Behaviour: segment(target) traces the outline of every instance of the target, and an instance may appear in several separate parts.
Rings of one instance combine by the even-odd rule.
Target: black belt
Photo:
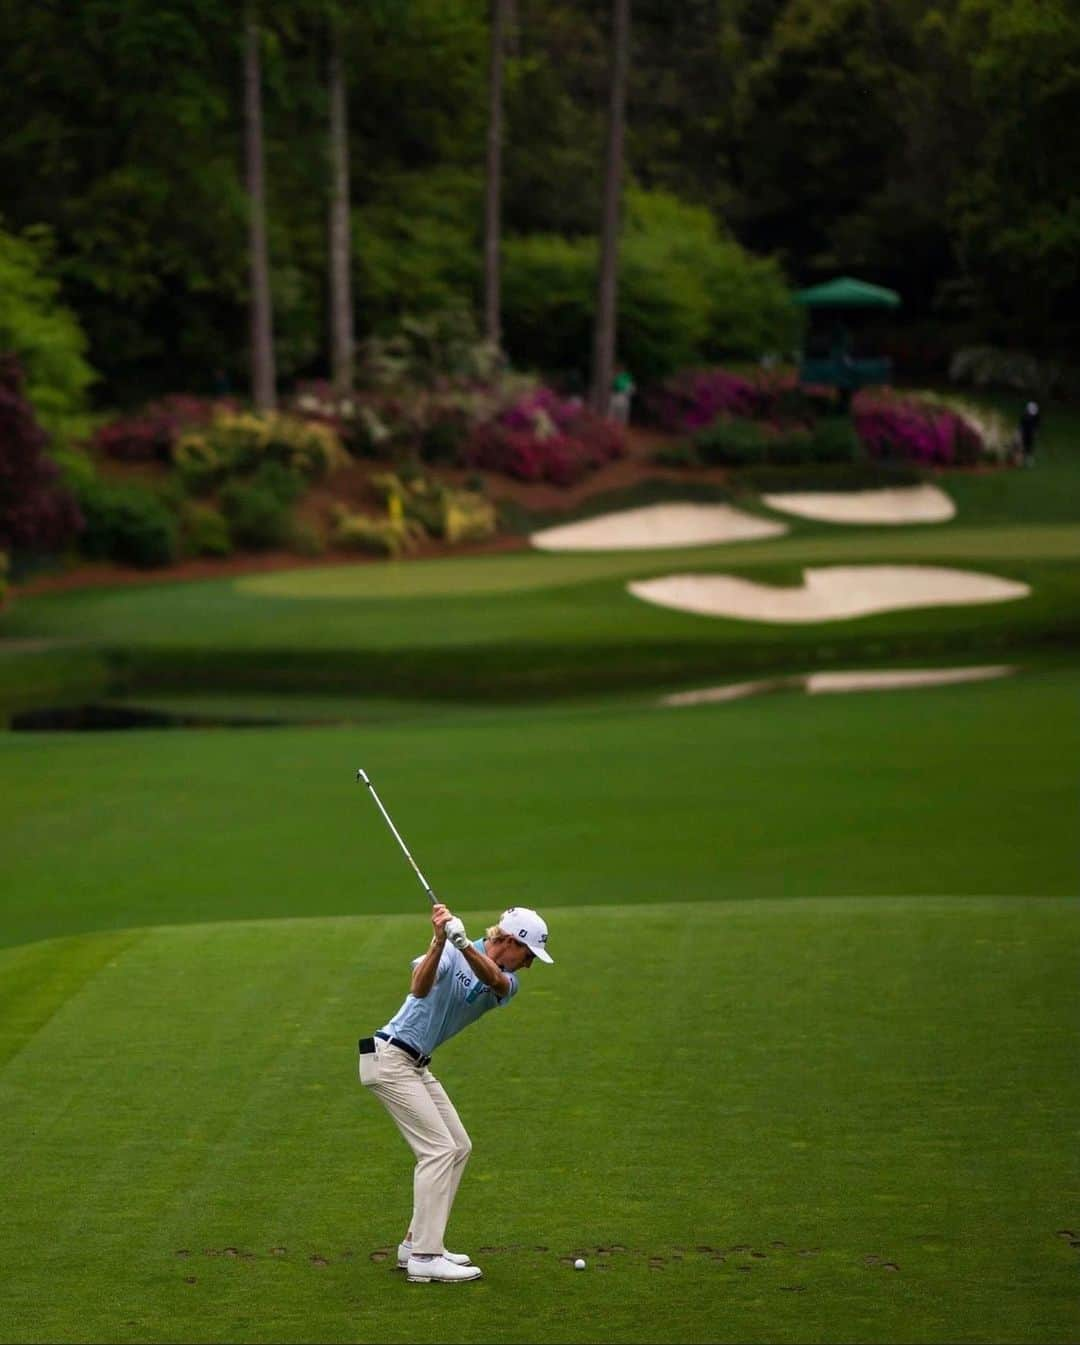
[[[402,1039],[389,1036],[386,1032],[378,1031],[374,1035],[403,1051],[414,1060],[419,1067],[424,1068],[430,1063],[432,1057],[423,1054]],[[375,1050],[373,1038],[362,1038],[359,1043],[360,1054],[370,1054]]]

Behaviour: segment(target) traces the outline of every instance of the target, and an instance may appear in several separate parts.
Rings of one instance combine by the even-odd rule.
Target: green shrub
[[[305,490],[304,478],[295,470],[278,461],[270,460],[262,464],[250,479],[250,485],[268,491],[287,508],[295,504]]]
[[[220,483],[229,467],[208,431],[192,430],[181,435],[173,449],[173,461],[178,477],[186,489],[197,495],[209,493]]]
[[[748,419],[733,418],[719,420],[694,436],[692,443],[700,460],[708,465],[743,466],[756,464],[766,460],[766,447],[769,436],[760,423]]]
[[[809,456],[811,460],[823,463],[841,463],[857,461],[861,455],[860,445],[852,421],[847,416],[828,416],[819,420],[814,427],[809,443]]]
[[[293,522],[289,537],[289,549],[299,555],[309,557],[316,557],[325,553],[326,543],[322,534],[314,524],[307,520],[300,519]]]
[[[222,506],[234,544],[242,549],[261,550],[285,546],[290,532],[290,509],[270,488],[237,480],[229,482],[221,491]]]
[[[702,457],[693,441],[689,440],[680,440],[674,443],[662,445],[653,456],[654,464],[661,466],[679,468],[695,468],[703,465]]]
[[[52,274],[53,243],[49,231],[39,226],[16,236],[0,228],[0,352],[16,353],[26,374],[26,394],[42,426],[61,443],[89,432],[89,421],[86,410],[86,390],[96,377],[85,358],[87,342],[75,314],[59,301],[59,284]]]
[[[730,356],[755,358],[763,353],[788,351],[797,345],[803,320],[775,261],[755,257],[720,231],[710,213],[665,193],[631,190],[627,195],[626,222],[620,242],[619,327],[620,356],[640,384],[659,381],[678,369]],[[549,370],[575,369],[582,376],[589,366],[595,307],[597,252],[595,239],[537,235],[507,239],[504,246],[503,308],[506,343],[516,362]]]
[[[150,568],[168,565],[176,560],[178,549],[178,521],[153,491],[135,484],[120,485],[93,479],[77,489],[77,500],[86,524],[79,543],[83,553],[91,559],[107,559],[118,563]]]
[[[220,557],[229,556],[233,550],[227,521],[219,511],[209,506],[187,503],[181,509],[182,538],[185,552],[190,555]]]

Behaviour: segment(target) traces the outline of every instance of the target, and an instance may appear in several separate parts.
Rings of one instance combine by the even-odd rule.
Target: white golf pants
[[[416,1158],[411,1228],[414,1253],[440,1255],[445,1251],[445,1231],[457,1190],[472,1147],[468,1134],[443,1087],[427,1067],[419,1067],[405,1052],[378,1038],[375,1053],[360,1055],[360,1080],[388,1110]]]

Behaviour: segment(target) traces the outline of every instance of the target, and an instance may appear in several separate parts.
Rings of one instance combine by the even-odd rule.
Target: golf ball
[[[579,1258],[575,1260],[574,1265],[575,1270],[584,1270],[586,1267],[586,1263],[584,1259]]]

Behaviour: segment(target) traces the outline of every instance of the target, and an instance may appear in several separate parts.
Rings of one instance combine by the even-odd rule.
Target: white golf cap
[[[545,921],[533,909],[521,907],[511,907],[504,912],[499,921],[499,929],[525,945],[539,959],[547,963],[553,963],[553,959],[546,950],[548,931]]]

